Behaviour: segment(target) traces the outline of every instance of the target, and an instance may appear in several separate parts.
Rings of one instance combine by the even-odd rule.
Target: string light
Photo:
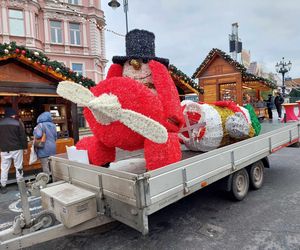
[[[184,73],[175,66],[171,64],[169,66],[169,71],[174,78],[175,78],[183,84],[187,86],[187,87],[189,86],[196,90],[196,91],[201,93],[202,95],[204,92],[204,90]]]
[[[51,0],[56,4],[60,4],[61,7],[66,7],[66,9],[70,10],[74,13],[72,14],[75,15],[79,17],[84,21],[88,21],[96,26],[100,31],[104,30],[108,32],[110,32],[118,36],[125,37],[125,35],[118,33],[112,30],[108,29],[103,26],[99,25],[96,21],[93,20],[88,18],[88,16],[84,16],[77,11],[77,10],[72,8],[72,7],[68,5],[63,2],[56,0]],[[59,14],[61,13],[57,12],[55,12]]]

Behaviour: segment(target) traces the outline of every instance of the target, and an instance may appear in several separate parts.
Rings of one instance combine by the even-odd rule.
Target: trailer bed
[[[205,153],[193,152],[183,149],[183,160],[156,170],[147,172],[142,174],[136,174],[109,169],[86,164],[79,163],[66,159],[64,155],[55,156],[51,158],[51,164],[54,180],[63,180],[95,192],[97,196],[97,202],[98,212],[128,225],[145,234],[149,232],[148,223],[148,216],[155,212],[192,193],[255,162],[264,158],[283,147],[299,142],[299,122],[283,124],[284,123],[270,123],[264,122],[261,135],[217,149]],[[132,157],[137,158],[143,157],[143,151],[134,152],[118,151],[117,159],[122,160],[127,159]]]

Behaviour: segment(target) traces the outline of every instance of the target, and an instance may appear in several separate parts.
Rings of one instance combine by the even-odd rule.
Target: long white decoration
[[[231,138],[238,139],[243,139],[248,137],[250,132],[251,126],[251,122],[250,115],[247,109],[240,107],[243,112],[237,112],[227,117],[223,128],[222,120],[219,112],[215,109],[213,105],[204,104],[200,104],[195,102],[189,101],[182,101],[181,104],[184,108],[183,114],[184,114],[186,125],[180,132],[179,137],[184,143],[188,149],[195,151],[200,151],[204,152],[212,150],[220,147],[224,136],[228,133]],[[192,113],[201,115],[199,121],[196,121],[196,124],[190,124],[188,114],[194,114]],[[188,137],[184,136],[186,131],[188,132]]]
[[[200,114],[201,116],[199,123],[205,124],[205,133],[203,137],[199,140],[194,139],[196,135],[198,135],[200,128],[198,127],[191,128],[191,130],[189,133],[189,138],[187,138],[181,134],[178,135],[183,141],[186,146],[191,150],[196,151],[201,151],[206,152],[215,149],[219,147],[223,138],[223,132],[222,121],[220,116],[216,109],[214,109],[211,105],[205,104],[200,104],[190,101],[184,101],[180,104],[185,107],[184,112],[185,117],[188,112],[194,112]],[[187,123],[187,118],[186,121]]]
[[[73,102],[87,107],[91,110],[95,117],[98,122],[104,125],[108,125],[115,121],[119,121],[129,128],[143,136],[148,139],[154,142],[162,144],[166,142],[168,138],[168,134],[166,128],[162,125],[156,121],[152,119],[134,111],[126,109],[123,109],[119,101],[118,102],[118,97],[112,94],[103,94],[99,97],[95,97],[88,89],[80,85],[70,81],[63,81],[59,83],[57,89],[57,93],[64,98]]]

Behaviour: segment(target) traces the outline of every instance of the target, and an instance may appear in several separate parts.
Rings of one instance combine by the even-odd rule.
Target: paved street
[[[300,249],[300,187],[299,183],[300,175],[300,148],[286,148],[270,156],[271,168],[266,170],[265,184],[261,190],[250,192],[243,202],[231,202],[225,194],[212,187],[205,189],[158,212],[150,217],[150,232],[149,236],[143,236],[136,231],[124,225],[119,224],[115,229],[105,233],[98,233],[98,229],[94,229],[71,236],[56,240],[30,248],[31,249],[55,249]]]
[[[218,190],[213,186],[202,190],[158,212],[150,217],[150,232],[149,236],[143,236],[136,231],[124,225],[119,224],[113,229],[105,233],[98,233],[102,230],[97,228],[35,246],[27,249],[101,249],[153,249],[157,248],[164,249],[300,249],[300,187],[299,183],[300,175],[300,148],[285,148],[270,156],[271,168],[266,170],[265,184],[261,190],[250,192],[243,202],[233,202],[222,192]],[[2,219],[11,217],[13,213],[6,212],[9,208],[2,205],[12,202],[1,199],[1,223],[5,223]],[[11,192],[16,195],[15,186],[10,186]],[[38,210],[38,204],[34,205]]]

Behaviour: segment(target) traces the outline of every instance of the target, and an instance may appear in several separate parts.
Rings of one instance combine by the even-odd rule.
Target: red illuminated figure
[[[85,137],[76,144],[77,149],[87,149],[90,163],[100,166],[115,161],[116,148],[132,151],[144,148],[145,157],[147,170],[152,170],[181,160],[181,153],[178,135],[179,130],[183,124],[183,117],[177,90],[167,69],[168,59],[155,57],[154,34],[144,30],[133,30],[126,35],[126,56],[117,56],[113,57],[114,64],[110,67],[106,80],[102,81],[96,86],[89,90],[77,84],[70,82],[61,82],[58,87],[58,94],[74,102],[86,106],[84,114],[94,135],[90,137]]]

